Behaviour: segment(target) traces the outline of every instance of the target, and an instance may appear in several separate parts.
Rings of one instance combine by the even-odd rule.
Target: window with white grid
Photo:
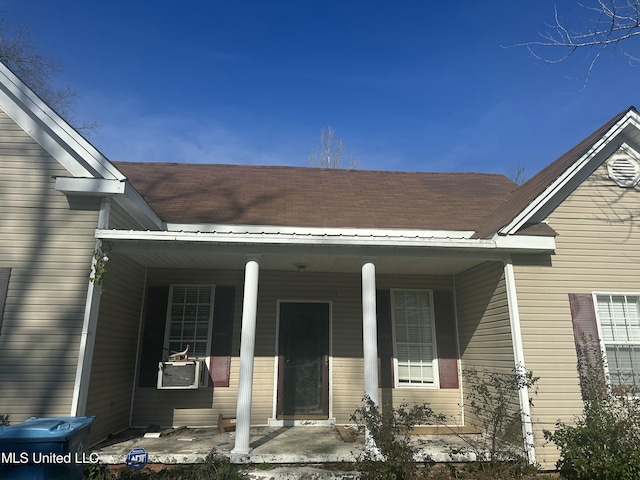
[[[165,337],[165,357],[171,354],[184,351],[189,345],[188,358],[201,358],[209,355],[213,313],[214,286],[208,285],[173,285],[170,290],[167,326]]]
[[[614,295],[597,294],[596,298],[598,319],[602,343],[604,344],[611,383],[615,385],[631,385],[640,386],[640,295],[612,294]]]
[[[434,362],[435,354],[435,333],[432,296],[430,291],[424,290],[409,290],[393,289],[392,294],[392,309],[396,382],[399,385],[434,385],[436,375]]]

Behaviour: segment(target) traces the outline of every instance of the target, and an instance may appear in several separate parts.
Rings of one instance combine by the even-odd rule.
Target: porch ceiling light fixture
[[[300,272],[305,272],[308,267],[308,265],[303,263],[297,263],[293,266]]]

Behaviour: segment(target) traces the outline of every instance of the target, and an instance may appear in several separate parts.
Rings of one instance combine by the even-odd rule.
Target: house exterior
[[[94,442],[131,426],[215,426],[220,415],[236,417],[236,456],[249,453],[249,427],[257,425],[347,424],[365,393],[382,406],[425,401],[459,425],[473,422],[465,403],[465,368],[510,372],[514,367],[531,369],[540,378],[533,408],[526,388],[513,394],[521,409],[530,460],[552,468],[559,452],[544,442],[542,432],[560,419],[568,421],[583,408],[576,368],[575,332],[594,332],[605,346],[613,380],[619,372],[640,372],[638,221],[640,162],[640,117],[634,108],[623,111],[520,187],[500,175],[465,173],[415,173],[309,169],[305,168],[111,162],[76,132],[6,68],[0,64],[0,411],[16,422],[35,415],[97,415],[91,436]],[[170,363],[170,355],[186,350],[186,357]]]

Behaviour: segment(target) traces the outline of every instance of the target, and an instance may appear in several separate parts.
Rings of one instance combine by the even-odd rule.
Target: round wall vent
[[[626,154],[622,153],[617,153],[607,163],[608,177],[621,187],[627,188],[631,188],[636,186],[640,180],[640,162]]]

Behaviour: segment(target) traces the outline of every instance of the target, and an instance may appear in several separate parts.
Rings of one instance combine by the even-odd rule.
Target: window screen
[[[213,309],[213,286],[204,286],[196,285],[192,286],[174,285],[171,289],[169,303],[167,330],[165,336],[165,347],[167,351],[167,355],[183,351],[189,346],[188,354],[189,358],[200,357],[205,357],[209,355]]]
[[[397,381],[400,385],[407,385],[416,384],[421,385],[434,383],[435,376],[434,367],[434,347],[435,341],[433,311],[432,307],[431,292],[422,290],[392,290],[392,313],[393,317]]]
[[[597,295],[597,311],[600,329],[607,359],[609,373],[612,384],[617,385],[633,385],[640,386],[640,311],[639,304],[640,296],[634,295]]]

